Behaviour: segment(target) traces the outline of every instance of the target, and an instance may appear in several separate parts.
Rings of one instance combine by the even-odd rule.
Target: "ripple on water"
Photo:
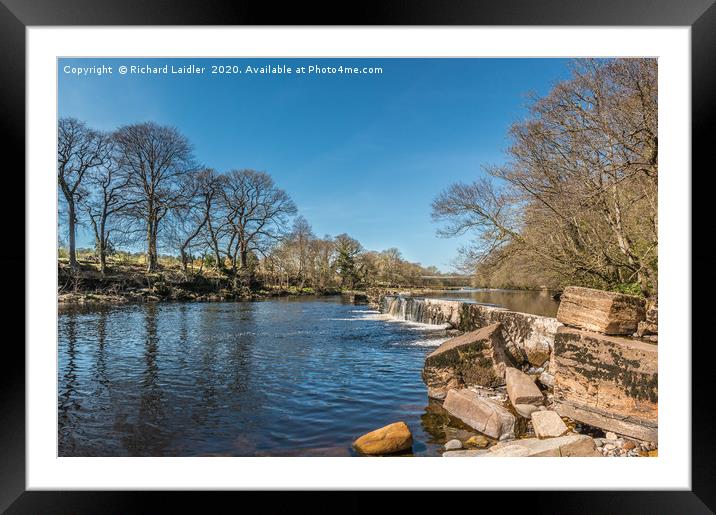
[[[59,315],[58,407],[59,455],[111,456],[132,455],[161,456],[221,455],[348,455],[355,436],[397,420],[405,420],[414,432],[416,453],[439,454],[439,445],[432,443],[421,422],[428,400],[420,375],[425,354],[446,339],[444,327],[394,320],[375,311],[345,304],[338,298],[279,299],[249,303],[175,303],[63,309]]]

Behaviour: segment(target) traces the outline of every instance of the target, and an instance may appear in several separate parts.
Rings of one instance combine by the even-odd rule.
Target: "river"
[[[445,414],[440,405],[429,401],[420,375],[425,355],[448,338],[443,328],[392,320],[367,307],[348,304],[342,296],[286,298],[255,302],[219,303],[155,303],[94,307],[62,307],[59,314],[58,371],[58,452],[59,456],[355,456],[350,443],[364,432],[403,419],[414,434],[413,455],[439,455],[445,440],[469,429]]]
[[[515,311],[551,317],[555,317],[560,303],[554,299],[555,292],[547,290],[520,290],[464,288],[459,290],[451,290],[440,293],[435,293],[425,296],[433,298],[440,298],[446,300],[456,300],[468,302],[475,302],[488,305],[502,307]]]

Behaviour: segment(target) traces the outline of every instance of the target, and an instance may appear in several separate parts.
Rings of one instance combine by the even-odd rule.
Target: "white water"
[[[328,320],[367,322],[385,322],[393,324],[399,324],[413,331],[418,331],[426,336],[409,342],[395,343],[400,346],[437,347],[449,339],[445,332],[450,326],[450,324],[432,324],[397,318],[391,314],[383,313],[377,310],[351,310],[355,315],[348,318],[332,318]]]
[[[399,296],[386,296],[381,301],[380,311],[391,318],[412,323],[418,323],[434,327],[438,326],[445,328],[457,325],[459,318],[459,312],[461,301],[444,301],[440,299],[429,299]]]

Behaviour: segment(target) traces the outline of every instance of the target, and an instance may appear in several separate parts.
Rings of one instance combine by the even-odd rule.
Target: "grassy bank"
[[[118,255],[110,258],[105,275],[101,274],[98,261],[90,254],[79,256],[77,270],[72,270],[66,257],[60,256],[58,262],[58,302],[62,304],[113,304],[134,302],[181,301],[209,302],[257,300],[282,296],[295,296],[353,294],[366,294],[366,290],[370,290],[374,297],[376,291],[409,292],[415,295],[443,292],[451,288],[440,288],[405,286],[388,288],[380,285],[363,288],[345,289],[334,286],[320,289],[307,286],[270,284],[259,276],[250,286],[237,286],[230,275],[213,267],[191,266],[185,272],[178,259],[170,257],[161,258],[159,272],[146,273],[146,264],[141,256]]]
[[[169,259],[163,260],[159,272],[147,273],[144,264],[139,260],[114,260],[103,276],[100,272],[98,263],[91,259],[80,259],[78,270],[71,270],[66,259],[60,258],[58,262],[58,303],[116,303],[170,301],[224,301],[255,300],[279,296],[322,295],[342,294],[340,289],[325,289],[319,290],[307,287],[256,284],[251,287],[235,286],[233,280],[226,274],[214,269],[191,269],[185,272],[177,261]]]

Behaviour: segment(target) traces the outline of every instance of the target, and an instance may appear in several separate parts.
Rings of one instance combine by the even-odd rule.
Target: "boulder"
[[[559,437],[565,434],[568,430],[566,425],[558,414],[553,411],[546,410],[544,411],[537,411],[532,413],[531,418],[534,431],[538,438],[550,438]]]
[[[560,414],[586,424],[641,440],[657,441],[658,399],[658,379],[657,346],[639,340],[608,336],[562,326],[555,337],[555,347],[550,370],[554,375],[554,395],[552,408]]]
[[[639,322],[645,320],[645,299],[636,296],[587,288],[570,286],[566,288],[562,295],[556,319],[561,323],[590,331],[598,332],[610,335],[630,335],[637,331]]]
[[[484,448],[488,446],[491,440],[482,435],[476,435],[469,438],[465,443],[466,447],[480,448]]]
[[[508,395],[513,406],[527,404],[538,406],[543,404],[544,399],[543,394],[531,378],[520,370],[508,366],[505,371],[505,376]]]
[[[518,414],[522,417],[529,419],[534,411],[539,410],[539,407],[531,404],[517,404],[512,406]]]
[[[552,388],[554,383],[554,376],[548,372],[544,370],[540,375],[538,379],[541,384],[548,388]]]
[[[490,448],[489,452],[491,457],[593,457],[602,456],[596,449],[593,439],[586,435],[568,435],[544,440],[535,438],[514,440],[509,442],[501,442]]]
[[[463,389],[461,390],[450,390],[447,395],[443,406],[449,413],[479,432],[496,439],[515,438],[515,417],[503,406],[496,402],[482,397],[470,390]]]
[[[449,422],[442,426],[444,437],[446,441],[455,440],[460,441],[464,441],[475,435],[475,431],[472,428],[464,429],[452,426],[449,424],[453,421],[451,419]],[[448,413],[448,417],[453,418]],[[467,428],[469,426],[463,426]]]
[[[366,455],[381,455],[394,454],[412,449],[413,437],[406,423],[401,421],[383,427],[370,432],[358,438],[353,444],[354,448],[359,452]]]
[[[505,367],[512,364],[505,353],[500,324],[493,324],[479,330],[464,334],[446,341],[426,357],[422,375],[423,379],[428,387],[428,395],[433,398],[441,399],[446,397],[448,391],[474,385],[492,387],[504,385],[504,379]]]
[[[454,439],[449,441],[444,445],[444,449],[447,451],[456,450],[462,449],[462,445],[461,441],[457,439]]]

